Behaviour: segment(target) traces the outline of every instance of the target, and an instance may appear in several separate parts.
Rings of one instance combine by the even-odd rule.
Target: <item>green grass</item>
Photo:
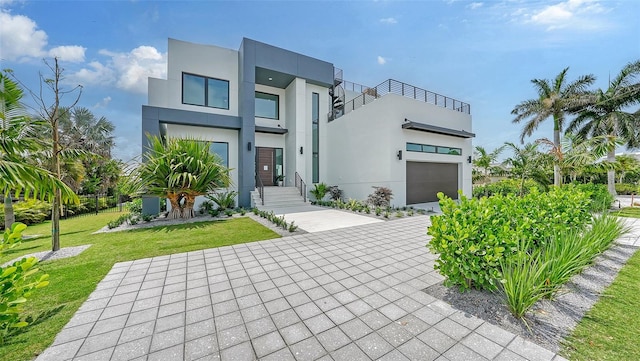
[[[563,346],[562,354],[571,360],[640,360],[640,349],[638,342],[640,319],[640,252],[636,252],[622,269],[610,287],[606,289],[602,297],[581,321]]]
[[[44,263],[39,268],[50,275],[50,285],[37,291],[26,305],[27,315],[33,316],[48,313],[41,321],[26,328],[23,332],[8,339],[6,344],[0,347],[0,360],[31,360],[52,343],[56,335],[71,318],[76,311],[112,267],[114,263],[144,258],[269,239],[280,236],[249,218],[237,218],[220,221],[195,223],[111,233],[91,234],[119,216],[121,213],[103,213],[98,215],[81,217],[61,221],[61,247],[67,247],[88,244],[93,245],[78,256]],[[50,250],[50,222],[29,227],[24,234],[38,234],[43,236],[26,240],[18,247],[11,250],[0,259],[2,263],[25,254]]]
[[[611,215],[612,214],[622,217],[640,218],[640,207],[626,207],[619,210],[611,211]]]

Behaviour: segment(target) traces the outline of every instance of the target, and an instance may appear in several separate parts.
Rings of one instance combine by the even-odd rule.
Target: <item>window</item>
[[[407,151],[428,153],[432,153],[454,155],[461,155],[462,153],[460,148],[456,148],[439,146],[430,145],[413,143],[406,143],[406,149]]]
[[[319,183],[319,93],[312,93],[312,183]]]
[[[211,78],[191,74],[183,73],[183,85],[182,100],[183,104],[197,105],[223,109],[229,109],[229,81]]]
[[[210,153],[215,154],[220,158],[222,162],[221,163],[223,166],[228,167],[229,165],[228,143],[224,142],[211,142],[210,145]]]
[[[255,116],[257,117],[273,119],[279,119],[279,96],[277,95],[259,92],[255,92]]]

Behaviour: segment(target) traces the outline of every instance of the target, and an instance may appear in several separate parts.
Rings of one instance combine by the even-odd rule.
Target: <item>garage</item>
[[[413,204],[438,201],[437,196],[437,192],[442,192],[446,195],[454,199],[458,199],[458,163],[410,162],[406,162],[406,204]]]

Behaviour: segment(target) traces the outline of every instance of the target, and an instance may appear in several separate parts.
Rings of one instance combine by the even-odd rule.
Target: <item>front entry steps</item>
[[[261,210],[286,207],[290,207],[305,206],[310,204],[309,202],[305,202],[297,187],[264,187],[264,206],[263,206],[259,196],[258,190],[251,192],[252,198],[252,205]]]

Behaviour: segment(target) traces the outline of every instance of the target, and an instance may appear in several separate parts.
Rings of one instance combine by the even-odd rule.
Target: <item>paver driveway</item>
[[[335,230],[116,264],[49,347],[37,360],[251,360],[255,359],[274,360],[486,360],[543,360],[562,359],[553,353],[486,322],[453,309],[447,304],[420,291],[442,279],[433,269],[433,257],[426,248],[429,217],[421,216]]]

